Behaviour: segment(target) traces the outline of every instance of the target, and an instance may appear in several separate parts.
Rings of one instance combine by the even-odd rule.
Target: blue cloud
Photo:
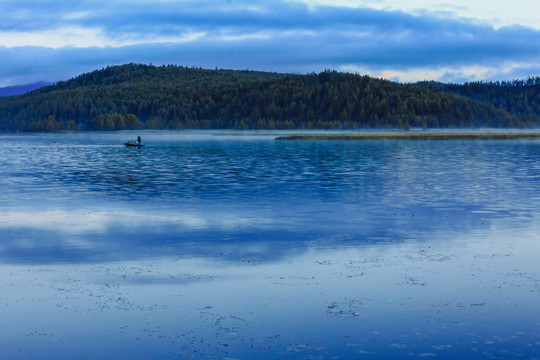
[[[498,29],[463,19],[457,19],[429,13],[419,16],[394,11],[326,6],[310,8],[303,4],[280,1],[263,1],[256,4],[240,1],[173,1],[153,2],[95,1],[63,2],[46,0],[38,3],[32,1],[0,2],[0,11],[4,16],[0,31],[42,31],[74,27],[101,30],[105,37],[119,41],[127,37],[132,40],[140,39],[139,45],[83,48],[68,47],[53,49],[40,46],[0,48],[0,56],[8,62],[0,71],[0,83],[20,82],[24,79],[53,81],[66,78],[107,65],[130,62],[244,69],[251,69],[303,73],[352,65],[361,68],[403,71],[449,67],[479,66],[497,68],[509,63],[524,63],[532,71],[540,67],[540,31],[517,26]],[[147,39],[175,38],[190,33],[202,33],[197,40],[186,42],[153,42]],[[445,73],[446,78],[462,79],[462,74],[457,71]],[[499,74],[512,77],[501,68]]]

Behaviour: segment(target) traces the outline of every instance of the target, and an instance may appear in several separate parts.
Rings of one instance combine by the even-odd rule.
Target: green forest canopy
[[[172,66],[128,65],[113,66],[81,75],[70,80],[44,87],[24,95],[0,98],[0,131],[114,130],[147,128],[152,129],[183,129],[187,128],[214,129],[307,129],[405,128],[413,127],[434,128],[465,127],[537,127],[540,122],[540,78],[498,83],[477,82],[460,85],[431,82],[404,84],[354,74],[327,71],[317,74],[297,75],[250,71],[210,70]]]

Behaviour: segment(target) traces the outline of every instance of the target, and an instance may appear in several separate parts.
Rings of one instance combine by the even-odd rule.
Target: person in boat
[[[140,145],[142,141],[139,135],[138,137],[134,144],[136,145]]]

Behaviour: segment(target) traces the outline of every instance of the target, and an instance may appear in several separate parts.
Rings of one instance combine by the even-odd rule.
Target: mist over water
[[[123,132],[99,133],[0,135],[0,262],[6,327],[13,322],[7,314],[35,313],[36,317],[7,334],[0,343],[13,356],[23,350],[21,358],[32,358],[41,352],[56,358],[74,348],[86,349],[89,357],[222,358],[284,358],[331,357],[405,358],[422,357],[453,358],[464,352],[468,358],[528,357],[540,349],[540,317],[535,305],[540,299],[540,267],[532,254],[540,248],[540,142],[536,140],[474,140],[414,141],[406,140],[277,142],[271,132]],[[92,348],[83,338],[90,329],[104,342],[101,349]],[[141,134],[145,148],[127,148],[121,144]],[[84,331],[66,319],[73,316],[88,326]],[[110,318],[104,329],[98,330],[102,317]],[[45,309],[56,319],[43,319]]]

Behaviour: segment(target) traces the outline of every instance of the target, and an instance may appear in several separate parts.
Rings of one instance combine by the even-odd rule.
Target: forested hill
[[[540,115],[540,77],[532,77],[525,80],[500,81],[490,82],[478,81],[480,82],[468,82],[464,84],[446,84],[434,82],[425,82],[420,84],[436,91],[441,90],[450,93],[457,94],[492,105],[499,109],[504,109],[509,113],[515,115],[519,115],[519,122],[525,126],[529,123],[537,123]]]
[[[505,96],[507,88],[493,93],[488,90],[470,94],[463,84],[452,86],[435,83],[403,84],[357,75],[332,71],[306,75],[291,75],[250,71],[210,70],[172,66],[155,67],[146,65],[130,64],[110,67],[82,75],[70,80],[42,88],[24,95],[0,98],[0,131],[111,130],[146,128],[156,129],[210,128],[263,129],[396,127],[402,128],[417,127],[528,127],[540,125],[539,93],[537,85],[526,84],[511,89],[512,96]],[[481,83],[480,88],[488,88],[487,84]]]

